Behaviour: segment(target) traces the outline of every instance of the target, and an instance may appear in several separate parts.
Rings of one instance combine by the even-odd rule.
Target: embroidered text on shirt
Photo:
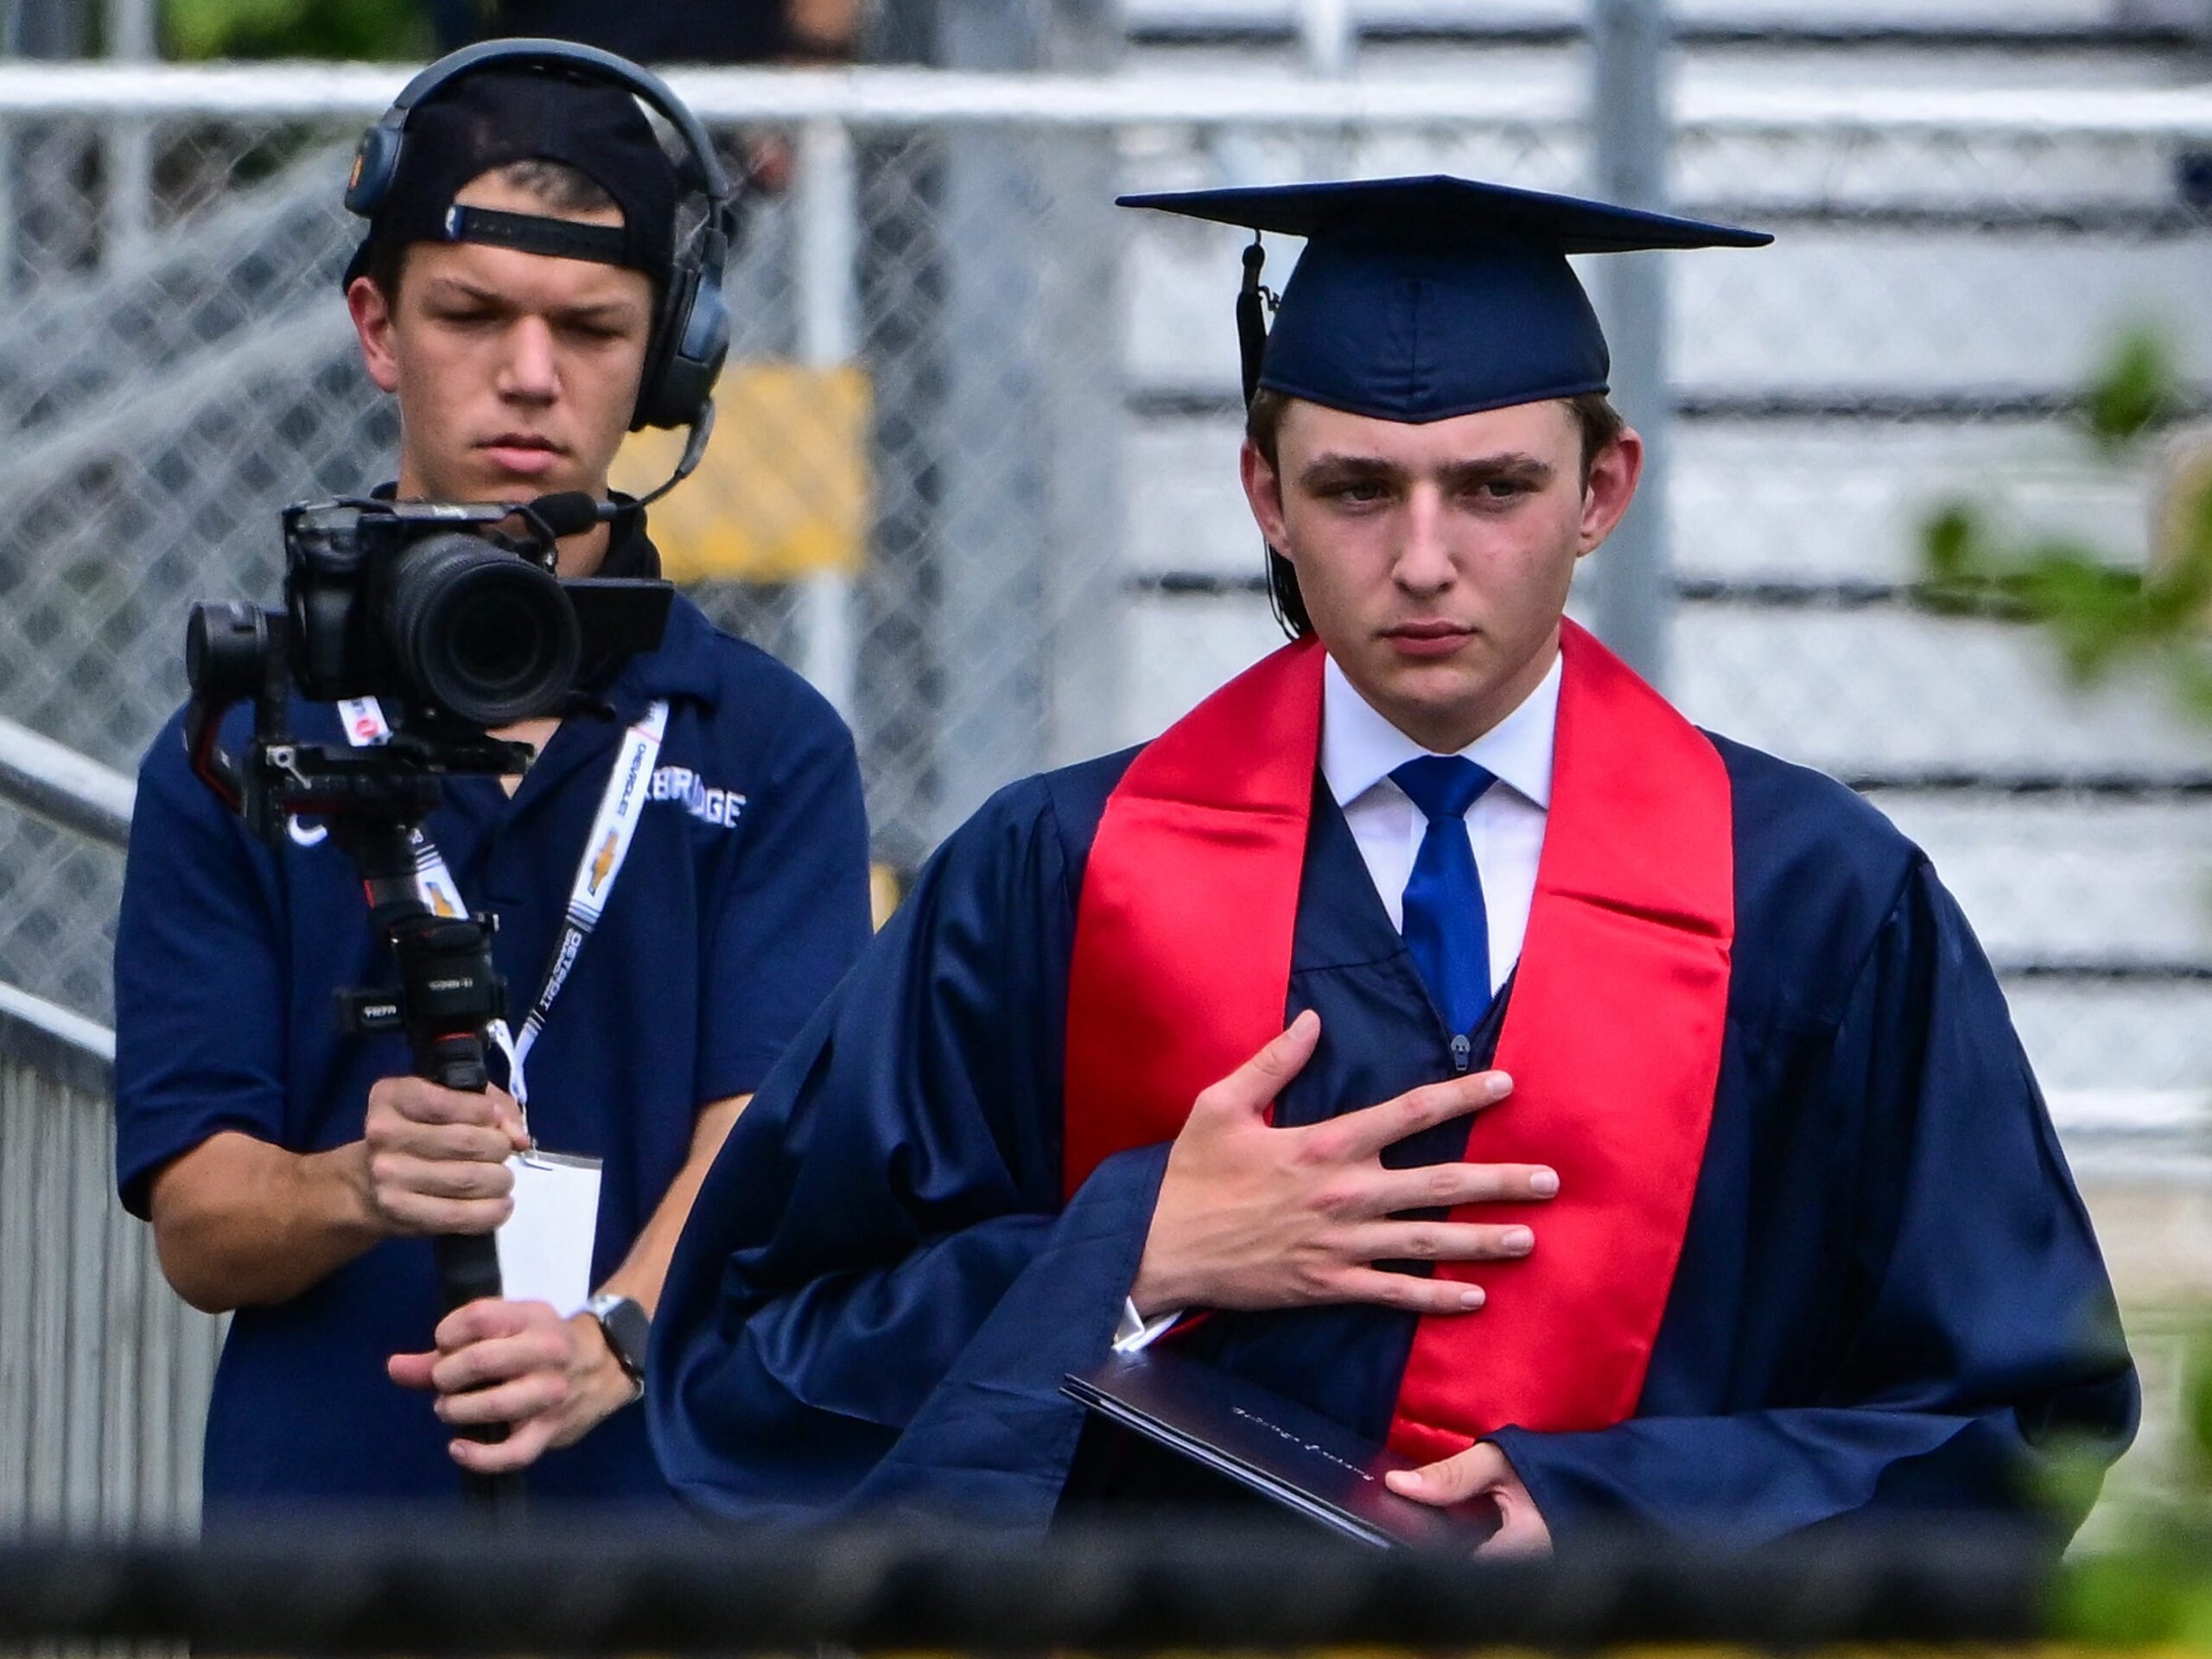
[[[699,776],[689,768],[675,766],[659,766],[652,775],[647,796],[650,800],[680,802],[690,815],[709,824],[734,829],[747,803],[747,795],[739,791],[708,786]]]

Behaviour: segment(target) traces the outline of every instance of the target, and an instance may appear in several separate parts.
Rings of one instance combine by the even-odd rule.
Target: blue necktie
[[[1494,780],[1493,774],[1463,757],[1431,755],[1404,763],[1389,774],[1427,818],[1427,826],[1403,897],[1402,932],[1414,960],[1449,1032],[1468,1033],[1480,1020],[1491,1000],[1486,912],[1480,881],[1464,821],[1465,811]]]

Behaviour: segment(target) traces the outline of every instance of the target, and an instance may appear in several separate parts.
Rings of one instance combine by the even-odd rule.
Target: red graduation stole
[[[1553,792],[1535,899],[1495,1065],[1515,1077],[1515,1094],[1472,1119],[1465,1156],[1474,1162],[1545,1163],[1560,1172],[1562,1196],[1542,1205],[1471,1206],[1453,1219],[1533,1224],[1538,1249],[1521,1261],[1442,1267],[1439,1276],[1481,1281],[1490,1297],[1476,1313],[1420,1320],[1400,1388],[1390,1444],[1418,1459],[1446,1455],[1507,1424],[1541,1431],[1594,1430],[1633,1414],[1678,1262],[1705,1145],[1720,1058],[1733,929],[1732,817],[1729,779],[1713,744],[1587,633],[1566,623]],[[1284,1027],[1293,935],[1319,752],[1323,653],[1310,639],[1280,650],[1211,696],[1139,754],[1108,801],[1084,872],[1071,969],[1065,1080],[1065,1184],[1071,1194],[1105,1157],[1176,1135],[1197,1093],[1236,1069]]]

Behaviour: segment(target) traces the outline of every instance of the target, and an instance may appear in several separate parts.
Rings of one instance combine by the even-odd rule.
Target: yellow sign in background
[[[732,364],[719,382],[715,429],[698,471],[651,510],[651,530],[669,579],[776,582],[822,574],[856,572],[862,563],[868,527],[869,383],[856,365],[814,368],[785,362]],[[618,489],[641,494],[667,475],[681,454],[686,433],[651,430],[631,435],[617,459],[613,480]]]

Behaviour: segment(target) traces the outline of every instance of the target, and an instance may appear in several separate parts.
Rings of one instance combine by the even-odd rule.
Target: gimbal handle
[[[391,944],[399,971],[395,1020],[407,1037],[416,1075],[456,1091],[481,1093],[487,1088],[485,1032],[504,1012],[504,984],[492,962],[489,925],[485,918],[438,915],[424,905],[414,888],[410,827],[390,823],[370,827],[333,822],[334,835],[359,867],[371,899],[371,922]],[[496,1243],[490,1233],[437,1236],[432,1242],[445,1312],[503,1294]],[[482,1475],[468,1471],[463,1484],[473,1503],[496,1512],[518,1510],[524,1490],[519,1474]],[[506,1439],[506,1425],[493,1423],[461,1427],[462,1436],[488,1444]]]
[[[477,1300],[499,1298],[503,1293],[496,1243],[491,1234],[441,1235],[433,1241],[442,1297],[448,1313]],[[484,1093],[487,1081],[482,1039],[474,1033],[448,1034],[432,1039],[428,1065],[418,1064],[418,1074],[443,1087],[462,1092]],[[462,1430],[468,1437],[491,1443],[505,1438],[505,1427],[494,1424]]]

